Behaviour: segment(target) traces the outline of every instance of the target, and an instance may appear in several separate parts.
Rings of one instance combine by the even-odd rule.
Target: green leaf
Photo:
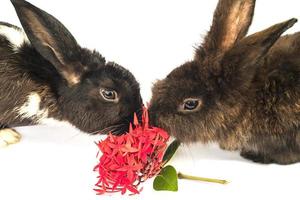
[[[178,180],[177,173],[174,167],[169,165],[169,166],[164,167],[154,180],[153,185],[154,190],[159,191],[178,191]]]
[[[175,139],[168,147],[164,155],[163,159],[163,163],[166,164],[173,156],[179,147],[180,145],[180,141]]]

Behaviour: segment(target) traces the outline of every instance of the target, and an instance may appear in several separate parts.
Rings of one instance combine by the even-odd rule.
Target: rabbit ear
[[[80,53],[81,49],[74,38],[64,25],[51,15],[27,2],[23,0],[10,0],[14,6],[21,23],[31,43],[36,50],[46,59],[54,66],[61,75],[67,81],[69,85],[73,85],[79,82],[82,71],[82,66],[78,61],[80,57]]]
[[[294,18],[287,21],[274,25],[267,29],[249,36],[243,39],[239,42],[231,49],[225,53],[222,62],[223,70],[227,75],[231,77],[230,80],[236,80],[239,82],[232,82],[233,85],[242,85],[252,80],[257,68],[256,66],[261,66],[257,64],[260,59],[268,53],[268,51],[284,32],[291,27],[298,21]]]
[[[219,0],[217,7],[214,13],[212,26],[211,26],[210,30],[206,36],[202,45],[196,52],[196,59],[201,58],[205,55],[221,51],[225,51],[234,45],[236,41],[242,39],[247,33],[248,29],[251,24],[253,15],[254,14],[255,0]]]

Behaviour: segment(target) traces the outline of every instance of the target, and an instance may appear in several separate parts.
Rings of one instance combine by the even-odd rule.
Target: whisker
[[[68,138],[63,141],[64,143],[68,142],[81,135],[82,133],[80,133],[80,132]]]
[[[190,157],[191,161],[192,160],[194,166],[196,162],[192,152],[191,147],[190,145],[183,145],[183,149],[185,149],[188,157]]]
[[[108,130],[116,127],[122,126],[124,124],[116,124],[118,125],[113,125],[105,128],[101,130],[95,131],[96,132]]]
[[[115,128],[110,128],[112,129],[105,130],[98,132],[98,134],[102,134],[103,136],[103,134],[114,133],[117,129],[118,131],[118,127],[113,127]]]
[[[128,131],[129,125],[131,123],[133,123],[133,115],[131,115],[126,117],[125,117],[117,124],[104,128],[103,129],[91,132],[88,133],[91,134],[106,134],[110,132],[115,135],[120,135]],[[143,108],[141,108],[135,111],[135,112],[138,118],[139,122],[141,122],[143,110]]]
[[[112,132],[118,129],[119,128],[121,128],[128,125],[123,123],[121,124],[113,125],[105,128],[101,130],[93,131],[95,132],[90,132],[90,134],[107,134],[108,132]]]

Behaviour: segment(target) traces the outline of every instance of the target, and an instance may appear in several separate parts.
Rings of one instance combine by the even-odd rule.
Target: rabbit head
[[[293,25],[297,21],[293,19],[273,26],[267,29],[249,36],[245,37],[252,20],[255,4],[255,0],[220,0],[215,11],[212,25],[201,46],[197,48],[194,59],[173,70],[165,79],[157,82],[153,87],[153,94],[150,104],[150,119],[152,124],[162,127],[175,137],[184,142],[200,141],[205,142],[216,141],[220,138],[224,127],[228,128],[235,123],[239,123],[237,120],[242,111],[245,98],[252,98],[246,95],[255,76],[257,69],[256,64],[262,60],[268,51],[284,31]]]
[[[142,105],[142,98],[141,100],[139,85],[135,78],[129,71],[117,64],[110,62],[106,62],[104,58],[97,52],[80,47],[74,38],[64,25],[51,15],[29,3],[23,0],[12,0],[18,16],[31,45],[44,60],[44,64],[49,66],[49,71],[52,77],[44,77],[52,80],[51,89],[57,100],[56,110],[48,111],[62,120],[66,120],[83,131],[93,133],[101,130],[112,131],[116,134],[121,133],[127,128],[130,120],[132,119],[133,113],[139,111]],[[33,60],[25,61],[33,63],[38,61]],[[35,69],[32,71],[39,71]]]

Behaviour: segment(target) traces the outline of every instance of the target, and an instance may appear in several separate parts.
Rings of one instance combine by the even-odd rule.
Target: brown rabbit
[[[183,142],[189,143],[195,141],[219,143],[221,148],[229,150],[240,150],[242,156],[255,162],[287,164],[300,161],[300,33],[280,37],[282,33],[292,26],[298,20],[292,19],[275,25],[261,32],[245,37],[252,20],[256,0],[220,0],[215,11],[212,26],[201,46],[197,48],[194,60],[186,63],[172,71],[165,79],[157,82],[153,88],[153,95],[150,105],[150,112],[152,123],[163,128]]]

